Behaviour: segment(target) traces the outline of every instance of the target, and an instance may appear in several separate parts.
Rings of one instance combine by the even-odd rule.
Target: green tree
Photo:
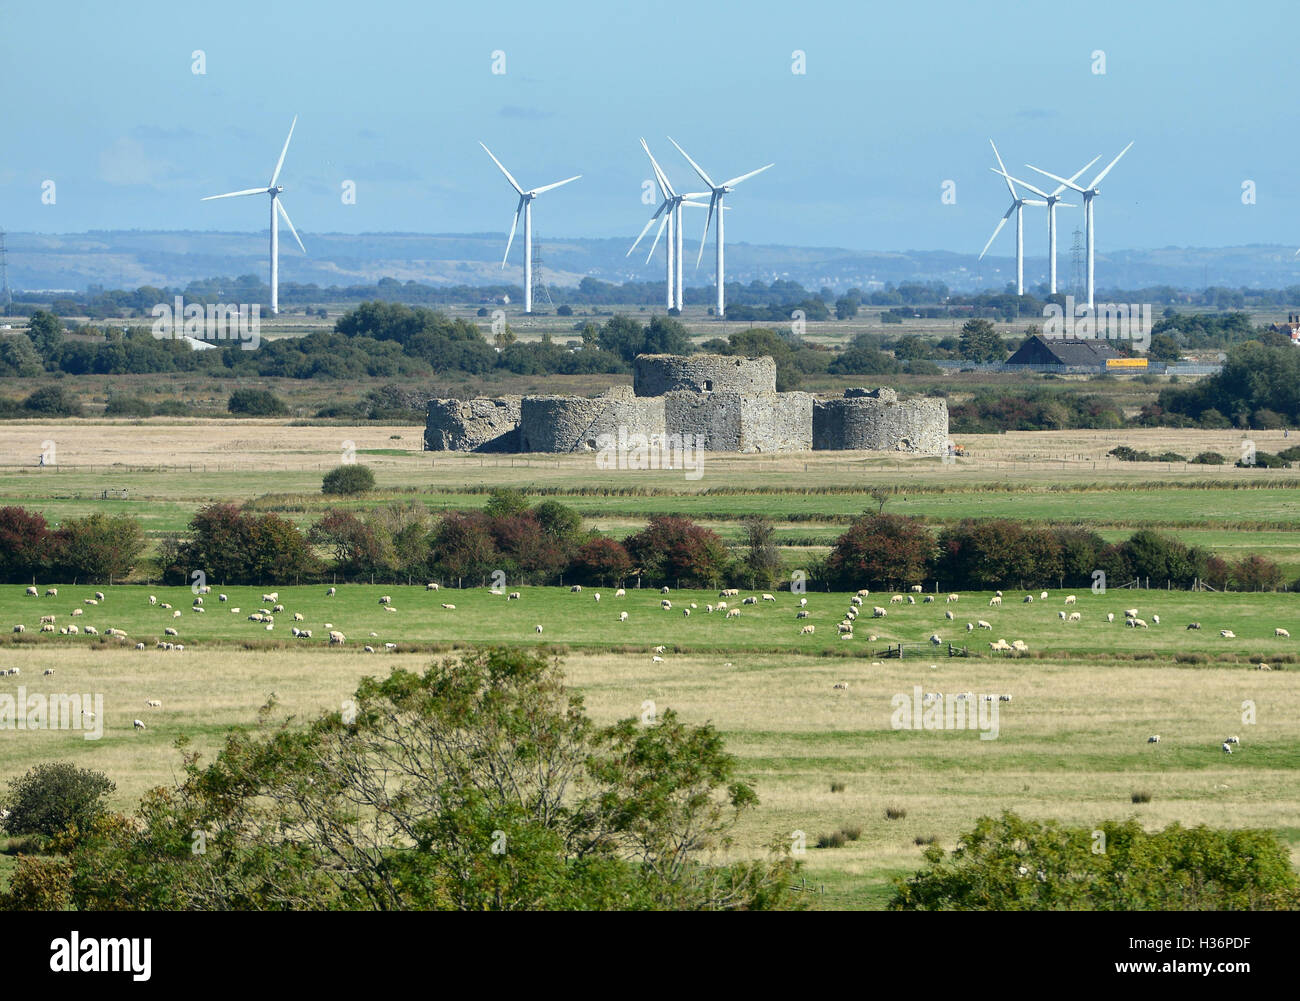
[[[140,522],[128,514],[110,515],[98,512],[82,518],[66,520],[54,534],[52,540],[55,561],[65,574],[97,581],[107,581],[124,578],[128,575],[145,549],[146,541]]]
[[[258,731],[231,731],[211,765],[186,751],[183,782],[145,795],[134,821],[109,815],[63,846],[68,854],[22,876],[26,896],[69,901],[74,909],[208,910],[361,909],[371,910],[748,909],[799,908],[788,886],[797,867],[787,852],[758,862],[714,865],[709,856],[728,847],[735,822],[758,802],[713,726],[687,726],[669,709],[648,725],[630,718],[601,729],[586,714],[581,696],[566,687],[560,665],[541,653],[497,648],[438,661],[422,674],[395,669],[387,677],[362,679],[347,715],[332,711],[304,725],[273,719],[269,703]],[[192,851],[193,831],[206,832],[205,851]]]
[[[1147,352],[1148,358],[1159,361],[1170,362],[1177,362],[1181,357],[1181,352],[1178,342],[1172,335],[1166,333],[1152,334]]]
[[[756,586],[771,587],[780,569],[780,555],[776,540],[775,529],[770,518],[756,515],[745,518],[742,523],[743,538],[746,551],[743,560],[744,569]]]
[[[322,479],[322,493],[329,495],[353,495],[374,491],[376,483],[373,472],[369,467],[356,463],[345,463],[329,471]]]
[[[1203,826],[1188,829],[1176,824],[1149,835],[1137,820],[1102,822],[1096,826],[1069,828],[1052,821],[1034,823],[1007,811],[999,819],[981,817],[948,857],[937,845],[925,850],[926,866],[910,878],[895,880],[895,894],[888,905],[891,910],[1097,910],[1102,911],[1293,910],[1300,905],[1300,883],[1291,867],[1288,849],[1273,831],[1240,829],[1217,830]]]
[[[271,416],[279,416],[289,413],[285,403],[268,390],[246,388],[233,391],[229,398],[227,408],[230,413],[254,417]]]
[[[826,571],[832,584],[848,589],[903,586],[921,582],[931,576],[937,551],[935,540],[921,519],[897,515],[867,513],[854,520],[847,531],[837,539],[827,559]]]
[[[527,499],[521,491],[515,488],[493,488],[489,493],[484,509],[485,515],[490,518],[502,518],[514,516],[528,510],[529,506]]]
[[[1004,361],[1007,355],[1005,344],[990,321],[980,318],[973,318],[962,325],[959,352],[962,358],[976,363]]]
[[[7,833],[14,835],[35,834],[51,838],[71,826],[85,829],[105,808],[104,799],[115,790],[115,784],[101,773],[76,767],[66,760],[39,764],[20,777],[11,780],[4,802],[9,814],[0,824]]]
[[[50,312],[38,309],[33,312],[28,324],[27,335],[36,351],[48,368],[53,368],[58,357],[64,336],[64,324],[62,319]]]

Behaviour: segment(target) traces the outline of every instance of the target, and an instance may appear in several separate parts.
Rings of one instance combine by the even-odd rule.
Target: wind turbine
[[[1010,177],[1005,171],[1005,167],[994,143],[989,140],[1000,169],[993,172],[1000,173],[1008,187],[1012,197],[1012,204],[1000,220],[978,258],[983,258],[1010,216],[1015,212],[1016,220],[1016,256],[1017,278],[1017,295],[1024,296],[1023,217],[1023,209],[1024,205],[1047,206],[1048,202],[1022,198],[1018,194]]]
[[[521,212],[524,218],[524,312],[529,315],[532,311],[532,242],[531,203],[540,194],[579,179],[583,175],[578,175],[544,186],[525,191],[509,172],[484,144],[480,142],[481,146],[501,171],[519,196],[519,201],[510,232],[502,265],[504,270]]]
[[[208,196],[200,200],[210,200],[259,194],[268,194],[271,200],[270,211],[270,278],[271,314],[278,314],[278,215],[283,217],[295,239],[305,254],[305,249],[279,197],[284,188],[276,185],[296,123],[295,116],[269,184],[265,187],[249,189],[213,196]]]
[[[1087,264],[1087,297],[1089,310],[1095,308],[1094,262],[1095,254],[1094,217],[1093,200],[1100,190],[1098,186],[1102,180],[1135,143],[1131,141],[1092,181],[1085,189],[1074,183],[1073,179],[1068,180],[1028,164],[1030,168],[1080,193],[1084,200]]]
[[[667,258],[667,307],[682,310],[684,306],[684,290],[682,280],[682,245],[683,239],[682,206],[688,204],[694,207],[707,207],[701,203],[689,200],[706,196],[709,192],[676,193],[664,172],[651,153],[643,137],[640,142],[651,163],[663,201],[625,256],[629,256],[645,236],[656,219],[663,215],[659,228],[647,258],[647,263],[651,259],[666,225],[668,229]]]
[[[1062,183],[1049,194],[1026,181],[1013,177],[1004,171],[990,168],[994,172],[1000,174],[1009,181],[1017,183],[1045,199],[1048,211],[1049,251],[1049,294],[1057,294],[1057,276],[1056,229],[1055,210],[1058,203],[1068,207],[1074,207],[1072,203],[1061,201],[1060,193],[1065,190],[1066,184]],[[1099,155],[1073,175],[1069,180],[1074,181],[1086,170],[1097,162]]]
[[[716,206],[718,222],[716,233],[716,280],[717,284],[716,315],[720,320],[725,314],[724,277],[724,225],[723,198],[738,184],[774,166],[770,164],[716,185],[707,174],[685,151],[676,141],[669,137],[670,141],[686,159],[711,190],[708,215],[697,261],[698,268],[707,239],[708,231]]]

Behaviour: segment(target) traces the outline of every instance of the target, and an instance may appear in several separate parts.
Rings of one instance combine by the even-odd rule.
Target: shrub
[[[81,417],[83,412],[82,404],[70,390],[63,386],[47,386],[33,392],[22,402],[23,409],[29,412],[48,416],[71,417]]]
[[[846,783],[839,781],[832,781],[830,784],[830,791],[833,793],[843,792],[846,787]]]
[[[1192,464],[1217,465],[1223,465],[1226,461],[1224,456],[1216,452],[1208,451],[1199,453],[1190,460]]]
[[[115,784],[101,773],[79,768],[70,763],[61,761],[38,764],[22,776],[11,781],[5,801],[10,814],[4,822],[4,829],[11,834],[32,834],[53,837],[72,825],[82,829],[87,828],[104,809],[103,799],[115,790]]]
[[[886,819],[893,820],[898,820],[906,818],[907,814],[907,809],[895,806],[887,806],[884,812]]]
[[[114,394],[109,400],[105,408],[105,416],[146,417],[152,416],[153,408],[151,404],[141,397],[128,395]]]
[[[1098,910],[1102,911],[1265,910],[1295,909],[1300,903],[1300,881],[1290,865],[1289,850],[1274,831],[1241,829],[1218,830],[1202,826],[1189,829],[1176,824],[1149,835],[1135,818],[1125,822],[1106,821],[1097,825],[1105,837],[1105,853],[1096,853],[1092,825],[1074,828],[1025,820],[1009,812],[998,819],[983,817],[948,856],[937,845],[925,849],[926,866],[907,880],[895,880],[895,894],[887,906],[892,910]]]
[[[1134,791],[1131,795],[1131,802],[1135,804],[1143,804],[1151,802],[1152,797],[1151,793],[1144,791]]]
[[[324,476],[322,483],[322,492],[327,495],[354,495],[372,491],[375,487],[375,477],[369,467],[354,463],[347,463],[334,468]]]
[[[930,577],[936,551],[936,542],[923,522],[918,518],[877,513],[864,515],[855,520],[847,531],[838,538],[826,562],[826,571],[832,584],[849,589],[910,584]]]
[[[280,416],[288,413],[288,408],[285,403],[269,391],[248,388],[233,391],[228,401],[227,408],[230,413],[256,417],[269,416]]]
[[[828,835],[820,835],[816,843],[817,848],[842,848],[846,842],[846,838],[842,833],[837,831]]]
[[[127,576],[144,550],[147,542],[140,524],[135,518],[125,514],[111,516],[98,512],[79,519],[66,519],[51,538],[52,560],[62,573],[70,577],[84,577],[96,581],[109,581]]]

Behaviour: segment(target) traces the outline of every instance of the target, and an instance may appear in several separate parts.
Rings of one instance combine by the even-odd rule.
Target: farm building
[[[1064,369],[1095,371],[1104,367],[1107,360],[1124,357],[1104,339],[1068,339],[1046,338],[1035,334],[1027,339],[1005,363],[1009,366],[1059,366]]]

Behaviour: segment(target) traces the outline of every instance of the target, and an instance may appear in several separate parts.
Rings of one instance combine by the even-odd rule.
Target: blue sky
[[[1097,205],[1098,243],[1112,249],[1286,243],[1300,240],[1299,143],[1292,83],[1300,50],[1300,12],[1284,2],[896,3],[531,3],[180,2],[118,5],[53,2],[0,10],[4,143],[0,156],[0,225],[12,231],[77,232],[94,229],[265,229],[265,202],[252,198],[201,204],[201,196],[267,183],[293,115],[300,117],[282,176],[285,205],[306,240],[312,232],[505,232],[515,198],[476,142],[483,139],[526,186],[541,185],[581,172],[583,180],[538,199],[533,216],[540,236],[635,237],[651,210],[641,204],[641,182],[651,176],[636,139],[643,134],[677,184],[699,186],[664,136],[671,134],[717,179],[776,162],[732,195],[727,238],[736,241],[887,250],[926,249],[979,252],[1010,198],[992,173],[991,136],[1014,174],[1028,161],[1067,175],[1098,154],[1104,164],[1132,139],[1136,145],[1106,180]],[[1047,227],[1040,209],[1026,216],[1027,252],[1040,257]],[[1060,244],[1065,247],[1081,213],[1062,209]],[[957,204],[941,204],[943,181],[956,181]],[[41,205],[41,183],[56,182],[56,204]],[[356,182],[356,205],[340,200],[342,181]],[[791,73],[793,51],[806,52],[806,75]],[[1257,204],[1241,204],[1245,180],[1256,182]],[[206,55],[206,75],[190,72],[195,49]],[[1106,74],[1092,73],[1094,49],[1105,51]],[[505,52],[506,73],[491,73],[494,49]],[[1010,225],[992,252],[1013,253]],[[698,239],[702,212],[687,231]]]

